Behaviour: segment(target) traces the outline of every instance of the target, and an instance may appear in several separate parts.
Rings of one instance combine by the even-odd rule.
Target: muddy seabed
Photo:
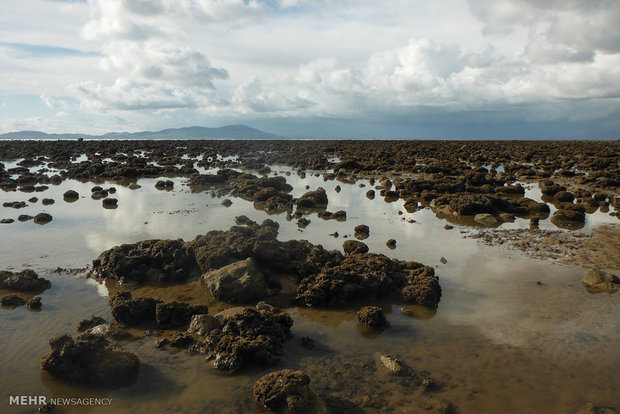
[[[346,210],[347,221],[323,220],[314,212],[305,215],[310,224],[301,229],[295,219],[287,220],[286,213],[272,214],[256,209],[253,202],[229,195],[191,189],[188,176],[165,176],[175,185],[170,189],[155,188],[161,177],[137,177],[130,180],[65,178],[41,192],[0,191],[0,202],[26,201],[27,206],[18,210],[3,207],[1,217],[50,213],[54,220],[42,226],[29,221],[0,225],[0,270],[32,269],[52,283],[52,287],[41,294],[43,310],[36,312],[23,307],[0,309],[0,412],[36,412],[36,407],[8,407],[9,395],[45,395],[49,397],[112,397],[112,407],[57,407],[57,412],[115,412],[126,413],[159,412],[214,413],[267,412],[254,401],[252,391],[255,381],[268,372],[286,368],[303,370],[311,377],[311,386],[332,412],[493,413],[579,413],[588,403],[620,411],[620,364],[619,293],[589,293],[582,284],[583,262],[528,255],[506,244],[484,243],[468,236],[482,229],[476,222],[444,219],[427,205],[408,213],[401,199],[367,198],[372,173],[339,179],[324,179],[333,168],[301,169],[270,163],[270,175],[284,176],[294,198],[322,186],[328,194],[328,211]],[[230,376],[216,371],[203,355],[158,348],[154,343],[167,333],[131,328],[134,339],[121,341],[122,349],[136,354],[142,363],[136,382],[102,387],[68,384],[39,369],[39,361],[49,350],[48,339],[65,332],[75,336],[78,322],[94,314],[112,322],[108,298],[120,288],[112,281],[96,281],[83,273],[62,270],[88,267],[101,252],[120,244],[149,239],[191,239],[212,230],[227,230],[241,214],[259,223],[268,218],[280,224],[278,240],[304,239],[329,249],[341,250],[344,240],[354,240],[354,226],[366,224],[371,234],[365,241],[371,252],[402,260],[412,260],[434,267],[443,291],[437,311],[388,299],[371,303],[383,307],[391,327],[381,332],[368,332],[356,322],[356,311],[366,303],[328,309],[291,306],[283,308],[293,317],[292,338],[285,342],[282,360],[274,367],[249,366]],[[172,286],[142,286],[133,288],[134,295],[209,305],[209,314],[234,306],[215,301],[198,281]],[[539,228],[588,237],[603,226],[616,231],[618,222],[613,205],[606,211],[590,212],[578,230],[556,228],[548,217],[540,220]],[[214,173],[225,166],[258,175],[257,169],[238,164],[233,150],[218,157],[220,165],[199,166],[202,154],[183,154],[179,162],[191,161],[199,174]],[[378,361],[378,354],[390,354],[434,385],[426,389],[412,384],[407,377],[391,374]],[[604,269],[619,274],[617,231],[595,246],[608,249]],[[91,188],[95,185],[116,187],[117,208],[103,209],[101,200],[91,199]],[[542,200],[536,180],[522,181],[526,197]],[[529,229],[529,218],[503,223],[498,229]],[[27,202],[32,196],[54,198],[53,205]],[[66,190],[76,190],[80,196],[75,202],[62,201]],[[314,350],[303,347],[300,338],[310,335],[316,343]],[[0,159],[7,171],[25,158]],[[333,165],[341,161],[342,153],[325,155]],[[389,238],[397,241],[395,250],[385,245]],[[86,155],[75,154],[74,163],[86,160]],[[233,202],[227,207],[221,204],[225,198]]]

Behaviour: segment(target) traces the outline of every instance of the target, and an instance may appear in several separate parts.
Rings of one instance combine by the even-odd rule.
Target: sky
[[[573,138],[620,139],[620,0],[131,0],[0,0],[0,133],[22,130],[98,134],[114,131],[136,132],[197,125],[215,127],[231,124],[244,124],[284,136],[335,138],[493,138],[552,139]]]

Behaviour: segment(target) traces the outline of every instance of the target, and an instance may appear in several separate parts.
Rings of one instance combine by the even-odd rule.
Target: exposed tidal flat
[[[6,141],[0,142],[0,297],[4,298],[0,314],[0,412],[34,412],[38,407],[9,406],[9,395],[112,398],[110,406],[56,406],[56,412],[227,412],[604,413],[619,412],[620,349],[618,275],[620,271],[619,227],[620,142],[616,141],[445,141]]]

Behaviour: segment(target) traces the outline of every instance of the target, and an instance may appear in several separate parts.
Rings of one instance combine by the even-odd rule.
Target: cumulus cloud
[[[110,85],[90,80],[73,83],[69,88],[81,102],[84,108],[103,110],[130,110],[178,108],[195,108],[216,103],[225,104],[223,100],[216,96],[214,80],[228,78],[228,73],[225,69],[212,66],[207,57],[190,46],[180,44],[176,31],[181,29],[173,19],[165,18],[166,12],[173,10],[178,13],[199,8],[206,14],[219,12],[221,8],[208,6],[212,2],[117,0],[92,0],[93,18],[82,29],[84,38],[103,41],[103,57],[100,63],[101,69],[116,76]],[[220,3],[229,3],[237,8],[243,1],[226,0]],[[251,7],[252,1],[245,7]]]
[[[75,6],[72,22],[89,11],[89,17],[63,32],[82,33],[79,42],[60,46],[101,52],[96,56],[70,56],[46,60],[46,73],[31,77],[40,63],[29,57],[11,55],[0,46],[5,65],[1,69],[16,91],[32,93],[58,114],[56,118],[73,119],[76,108],[66,104],[67,88],[87,115],[107,117],[112,124],[120,116],[136,129],[156,122],[163,127],[182,126],[209,117],[209,122],[227,121],[325,118],[354,120],[427,119],[481,122],[489,112],[515,120],[534,122],[609,119],[620,113],[620,4],[617,0],[462,0],[442,2],[388,0],[381,2],[361,0],[88,0],[87,6]],[[445,118],[431,116],[427,114],[445,114]]]

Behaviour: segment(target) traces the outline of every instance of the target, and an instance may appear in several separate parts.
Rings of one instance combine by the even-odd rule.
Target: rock
[[[208,313],[208,307],[205,305],[190,305],[184,302],[177,302],[175,301],[167,303],[156,303],[155,321],[160,329],[181,328],[188,327],[193,315]]]
[[[55,203],[55,200],[50,198],[45,198],[42,200],[42,204],[45,205],[51,205]]]
[[[30,269],[27,269],[20,272],[0,271],[0,289],[10,290],[24,292],[42,292],[47,289],[51,288],[51,283],[49,280],[39,277],[37,273]]]
[[[244,215],[239,216],[235,217],[235,223],[238,225],[247,225],[249,226],[258,224],[256,222],[250,219],[246,216]]]
[[[204,344],[207,357],[217,369],[228,372],[235,372],[247,363],[252,362],[265,366],[273,365],[278,362],[283,351],[283,343],[290,335],[290,329],[294,322],[286,312],[273,312],[251,308],[246,308],[240,313],[230,316],[224,317],[221,323],[221,328],[212,330],[205,339]]]
[[[251,258],[246,259],[212,271],[203,275],[202,279],[217,300],[233,303],[250,303],[259,300],[265,296],[267,286],[264,275],[259,269],[255,260]]]
[[[580,410],[579,410],[577,414],[616,414],[616,411],[614,409],[606,407],[598,407],[593,404],[590,402],[585,405],[585,407]]]
[[[396,243],[397,243],[395,239],[390,239],[386,242],[386,246],[391,249],[395,249],[396,247]]]
[[[64,200],[68,202],[73,202],[79,199],[79,193],[73,190],[67,190],[63,195]]]
[[[343,249],[345,253],[346,254],[350,254],[367,253],[369,250],[368,246],[364,243],[359,241],[352,240],[348,240],[343,243]]]
[[[27,205],[24,201],[18,202],[20,201],[16,201],[12,202],[5,202],[3,203],[3,207],[18,209],[26,207]]]
[[[79,322],[77,328],[78,332],[83,332],[89,329],[99,325],[106,324],[107,322],[106,320],[100,317],[91,314],[91,318],[85,319]]]
[[[313,414],[326,412],[325,406],[312,391],[310,387],[310,378],[302,371],[295,371],[288,369],[269,373],[261,378],[255,383],[254,390],[254,396],[256,401],[271,411],[276,413],[297,414]]]
[[[104,337],[116,340],[126,339],[132,336],[130,334],[116,327],[114,327],[106,323],[101,324],[91,327],[85,331],[90,334]]]
[[[38,213],[34,218],[34,223],[42,225],[46,224],[52,221],[54,219],[53,218],[50,214],[46,213]]]
[[[620,279],[612,273],[606,272],[596,269],[590,269],[583,275],[582,282],[591,292],[603,292],[612,293],[617,291],[620,286]]]
[[[78,336],[75,340],[69,335],[63,334],[53,338],[49,342],[52,350],[42,358],[40,365],[42,369],[57,377],[71,382],[88,383],[116,383],[120,381],[130,381],[136,378],[139,370],[139,360],[135,354],[120,350],[115,342],[109,338],[102,336],[85,333]]]
[[[116,207],[118,203],[118,199],[114,198],[109,198],[109,197],[102,200],[102,205],[105,207]]]
[[[383,311],[380,307],[374,306],[369,306],[361,308],[356,315],[358,322],[367,327],[371,329],[377,330],[381,330],[389,327],[389,323],[387,320]]]
[[[18,221],[23,222],[28,221],[33,219],[33,217],[29,215],[19,215],[18,217]]]
[[[119,322],[126,325],[136,325],[146,323],[153,323],[156,319],[156,307],[161,301],[151,298],[139,298],[133,299],[131,293],[126,291],[115,293],[109,300],[112,317]]]
[[[38,198],[37,197],[33,197],[28,200],[29,202],[34,204],[34,203],[38,202]]]
[[[40,296],[36,296],[32,298],[31,298],[26,302],[26,306],[28,309],[35,310],[40,310],[42,307],[41,297]]]
[[[366,193],[366,197],[371,200],[375,198],[375,191],[373,190],[368,190]]]
[[[1,219],[0,222],[2,224],[10,224],[14,222],[14,219]]]
[[[297,206],[302,208],[315,209],[323,209],[327,207],[328,201],[326,191],[322,187],[318,187],[317,190],[312,191],[304,194],[298,199],[296,201]]]
[[[1,306],[10,307],[14,308],[26,304],[26,300],[22,297],[18,295],[14,294],[9,294],[11,295],[6,295],[1,297],[0,300],[0,304]]]
[[[300,228],[305,228],[309,225],[311,221],[304,217],[301,217],[297,222],[297,226]]]
[[[169,282],[178,282],[193,278],[199,275],[199,269],[192,249],[186,247],[183,241],[179,240],[147,240],[132,244],[124,244],[105,251],[99,257],[93,261],[93,268],[90,274],[96,278],[110,278],[118,280],[122,278],[126,281],[130,281],[138,283]]]
[[[575,198],[573,194],[569,192],[565,191],[560,191],[556,193],[555,193],[554,197],[557,201],[564,202],[572,202]]]
[[[156,188],[159,189],[172,189],[174,186],[174,182],[170,180],[159,180],[155,185]]]
[[[474,216],[474,220],[478,223],[488,227],[492,227],[496,226],[501,223],[492,215],[487,213],[480,213],[482,214],[477,214]]]
[[[229,207],[233,204],[231,200],[229,199],[224,199],[221,204],[225,207]]]
[[[196,314],[192,316],[190,324],[188,330],[188,332],[202,336],[205,336],[211,332],[212,330],[220,328],[220,320],[213,316],[206,314]]]
[[[432,268],[428,267],[424,267],[416,272],[411,278],[410,283],[402,289],[402,295],[406,302],[419,305],[433,309],[437,307],[442,293],[441,288]]]
[[[249,308],[252,309],[251,307],[239,306],[235,306],[237,307],[228,308],[221,311],[216,314],[215,313],[215,318],[219,320],[220,324],[225,318],[232,317],[242,314],[245,310]]]
[[[359,225],[354,228],[355,236],[357,239],[361,240],[365,239],[369,237],[369,227],[366,225]]]
[[[401,362],[391,356],[387,354],[377,354],[376,357],[379,364],[388,370],[391,374],[400,374],[404,372],[405,368]]]
[[[442,264],[446,264],[447,263],[447,259],[445,257],[441,257],[440,260],[440,261]]]
[[[514,214],[506,213],[501,213],[500,215],[499,213],[499,218],[504,222],[513,222],[517,219],[516,218]]]
[[[301,344],[304,348],[311,350],[315,348],[315,343],[314,339],[309,336],[304,336],[300,338]]]
[[[552,217],[552,222],[556,222],[567,221],[582,223],[585,221],[585,216],[584,212],[572,209],[560,209],[555,211]]]
[[[196,343],[194,337],[186,333],[181,333],[175,335],[172,339],[164,338],[157,341],[156,344],[157,347],[162,348],[166,346],[170,346],[176,348],[187,348]]]

